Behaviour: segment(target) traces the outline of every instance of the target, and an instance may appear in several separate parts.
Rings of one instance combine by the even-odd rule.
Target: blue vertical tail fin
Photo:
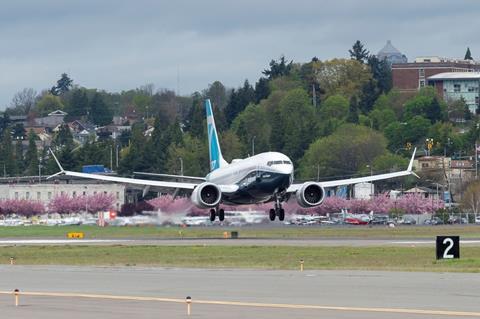
[[[208,143],[209,147],[210,169],[212,171],[217,169],[223,167],[227,166],[229,164],[223,158],[220,146],[217,132],[213,115],[213,112],[210,100],[206,98],[205,103],[207,121]]]

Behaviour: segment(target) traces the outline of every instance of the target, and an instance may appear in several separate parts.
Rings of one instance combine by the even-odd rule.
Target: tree
[[[36,135],[33,130],[30,130],[28,137],[29,141],[27,151],[25,155],[25,166],[27,170],[26,173],[28,176],[32,176],[36,175],[38,169],[39,163],[39,161],[37,149],[35,141],[36,141]]]
[[[386,153],[386,148],[387,142],[384,136],[380,133],[363,126],[351,124],[345,124],[336,130],[332,135],[318,139],[311,144],[308,148],[300,162],[299,171],[300,178],[311,178],[317,174],[317,167],[321,176],[332,176],[351,175],[371,164],[376,157]]]
[[[67,74],[63,73],[61,76],[61,78],[57,81],[57,85],[52,87],[50,91],[51,94],[56,96],[61,95],[69,91],[72,86],[73,80],[69,78]]]
[[[315,110],[310,101],[308,94],[302,89],[296,89],[288,92],[281,100],[278,107],[278,116],[279,122],[275,125],[280,125],[281,136],[272,136],[273,140],[278,138],[282,142],[280,151],[292,158],[296,162],[303,154],[312,140],[317,136],[314,130],[315,120]],[[291,115],[296,113],[296,117]]]
[[[240,141],[245,147],[246,153],[252,155],[252,140],[255,144],[256,153],[268,151],[269,149],[272,128],[269,122],[269,115],[264,107],[258,105],[250,104],[234,119],[231,128]],[[262,123],[262,126],[257,124]]]
[[[189,134],[185,134],[181,144],[171,144],[168,148],[167,154],[166,169],[169,172],[179,174],[180,172],[180,162],[179,158],[182,158],[185,175],[196,176],[204,176],[207,174],[209,165],[207,146],[206,142],[194,137]]]
[[[231,124],[237,115],[245,109],[248,104],[255,101],[255,92],[253,88],[249,83],[248,80],[245,80],[243,87],[237,90],[233,89],[230,96],[230,100],[226,107],[225,112],[226,119],[228,124]]]
[[[206,121],[205,114],[204,101],[203,97],[199,92],[195,92],[192,96],[192,104],[189,112],[188,119],[186,126],[186,131],[190,132],[192,136],[200,138],[206,137]]]
[[[465,54],[464,60],[473,60],[470,49],[469,48],[468,46],[467,49],[467,50]]]
[[[349,101],[341,95],[332,95],[325,100],[321,105],[320,114],[321,118],[334,118],[342,120],[345,120],[348,115],[349,105]]]
[[[268,84],[269,82],[270,81],[266,78],[262,77],[256,82],[255,87],[255,103],[259,103],[262,99],[266,99],[270,93],[270,89]]]
[[[97,125],[102,126],[107,125],[111,123],[113,118],[113,114],[105,103],[100,93],[96,92],[91,100],[89,109],[90,109],[88,117],[91,122]]]
[[[368,67],[355,60],[333,59],[333,60],[322,62],[316,62],[318,65],[315,72],[316,80],[320,88],[324,91],[326,96],[337,94],[342,95],[349,100],[353,96],[359,97],[365,84],[373,77]]]
[[[471,211],[476,217],[480,211],[480,181],[474,181],[468,185],[462,197],[462,203],[461,203],[464,209]]]
[[[41,116],[45,116],[52,112],[56,110],[61,110],[65,107],[64,106],[59,97],[48,93],[44,95],[40,98],[40,99],[36,105],[36,112]]]
[[[279,60],[279,61],[272,59],[270,63],[269,62],[270,69],[265,69],[262,73],[270,79],[273,79],[281,76],[285,76],[289,75],[292,69],[293,65],[293,61],[291,61],[287,63],[285,58],[286,57],[282,55]]]
[[[348,114],[347,118],[347,122],[354,123],[352,124],[357,124],[359,120],[358,111],[358,102],[356,97],[354,96],[350,99],[349,106]]]
[[[388,93],[391,89],[393,85],[392,81],[392,77],[391,68],[387,60],[385,59],[380,61],[375,55],[368,56],[368,64],[370,68],[373,78],[376,82],[376,85],[378,89],[379,93]]]
[[[435,92],[433,88],[429,87],[430,88],[424,88],[416,95],[405,103],[405,109],[404,118],[407,119],[411,118],[415,116],[420,116],[424,117],[428,119],[433,123],[442,120],[444,117],[445,103],[440,101]]]
[[[73,92],[72,97],[67,109],[66,110],[68,114],[67,116],[67,120],[79,119],[81,117],[87,115],[88,109],[88,99],[87,94],[85,89],[75,89]]]
[[[365,49],[363,44],[358,40],[357,40],[349,51],[350,56],[352,60],[355,60],[363,64],[368,58],[369,56],[369,51]]]
[[[36,102],[37,94],[35,90],[31,88],[25,88],[21,91],[16,93],[13,98],[10,105],[9,113],[17,115],[28,115],[33,108]]]
[[[14,153],[11,136],[11,129],[5,129],[2,134],[0,149],[0,157],[3,163],[4,173],[10,176],[14,176],[17,171],[16,161],[14,159]]]

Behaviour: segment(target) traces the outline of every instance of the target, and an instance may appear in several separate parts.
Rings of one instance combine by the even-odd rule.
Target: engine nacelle
[[[325,192],[322,186],[316,183],[312,182],[307,182],[302,185],[300,189],[297,190],[296,195],[297,201],[300,206],[305,208],[312,207],[320,205],[323,201],[325,196]]]
[[[198,185],[193,191],[191,197],[192,202],[199,208],[211,208],[215,207],[220,203],[222,195],[220,190],[214,183],[205,182]]]

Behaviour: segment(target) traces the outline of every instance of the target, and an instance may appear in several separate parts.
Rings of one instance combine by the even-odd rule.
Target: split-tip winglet
[[[414,172],[413,171],[413,164],[415,157],[416,152],[416,148],[415,147],[410,161],[408,166],[407,171],[412,175],[416,176],[417,178],[421,178]]]
[[[47,176],[47,179],[51,179],[51,178],[61,174],[65,173],[65,172],[59,161],[52,150],[51,149],[50,147],[49,150],[51,154],[56,162],[60,170],[61,171],[56,173],[52,175],[51,174],[48,178]]]

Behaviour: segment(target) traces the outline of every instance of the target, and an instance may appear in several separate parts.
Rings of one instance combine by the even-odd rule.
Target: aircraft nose
[[[293,165],[291,164],[284,164],[278,167],[279,174],[280,173],[290,175],[293,173]]]

